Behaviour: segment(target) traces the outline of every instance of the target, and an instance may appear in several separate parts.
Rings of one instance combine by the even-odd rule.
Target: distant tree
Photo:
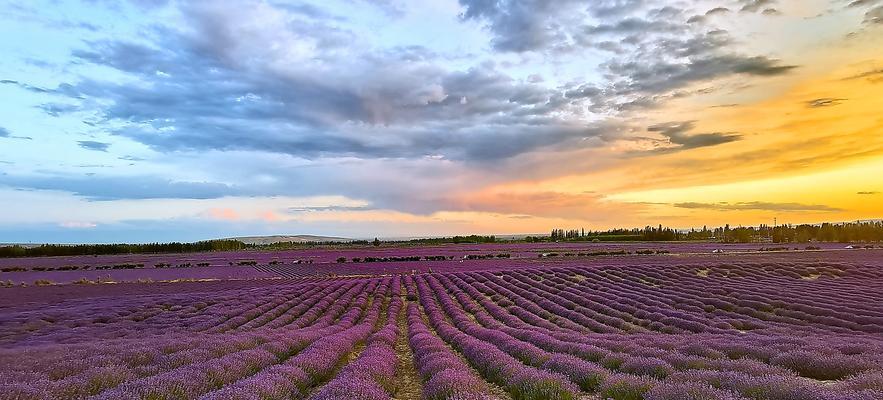
[[[642,229],[613,229],[605,231],[592,231],[552,229],[548,236],[536,237],[524,237],[526,242],[559,241],[667,241],[692,240],[715,240],[721,242],[739,242],[746,243],[771,241],[775,243],[810,242],[883,242],[883,221],[858,221],[853,223],[833,223],[771,226],[763,224],[756,227],[732,227],[728,224],[713,229],[703,226],[701,232],[694,229],[683,231],[661,226],[646,226]]]
[[[374,247],[380,246],[381,242],[376,236],[372,243]]]

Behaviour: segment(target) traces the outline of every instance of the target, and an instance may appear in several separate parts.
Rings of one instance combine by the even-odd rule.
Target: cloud
[[[11,85],[30,92],[42,94],[48,94],[54,92],[51,90],[31,85],[14,80],[4,79],[5,80],[0,80],[0,84]]]
[[[769,57],[738,54],[730,48],[734,41],[725,30],[683,28],[684,10],[672,7],[650,7],[646,1],[599,1],[584,7],[577,1],[484,2],[463,0],[463,19],[487,21],[497,51],[551,51],[557,47],[590,46],[614,43],[625,51],[600,65],[605,82],[584,82],[557,87],[538,79],[515,79],[491,62],[456,70],[438,54],[419,46],[380,48],[369,47],[329,13],[278,6],[273,3],[248,3],[253,7],[238,7],[233,3],[185,3],[180,8],[186,30],[154,26],[144,43],[113,39],[92,41],[72,54],[78,62],[112,68],[129,74],[143,84],[136,85],[86,78],[50,89],[10,81],[25,88],[66,97],[68,102],[50,102],[41,106],[48,115],[90,111],[100,117],[96,126],[146,145],[158,152],[243,150],[285,154],[312,160],[337,157],[368,159],[437,157],[444,160],[488,164],[543,150],[586,148],[597,144],[605,126],[585,112],[603,118],[656,106],[668,99],[690,95],[684,88],[698,83],[739,75],[762,77],[785,74],[796,67]],[[694,138],[686,147],[735,138],[713,135]],[[606,22],[589,25],[586,18],[601,18]]]
[[[672,151],[673,149],[682,150],[714,146],[737,141],[742,139],[742,135],[730,132],[724,133],[719,132],[711,133],[703,133],[688,135],[695,125],[695,121],[685,121],[681,122],[671,122],[652,125],[647,128],[648,131],[658,133],[668,138],[669,143],[677,147],[665,147],[657,149],[656,151]]]
[[[752,12],[765,11],[778,2],[775,0],[738,0],[743,5],[740,9],[741,12]]]
[[[385,158],[415,158],[438,155],[446,159],[479,162],[492,161],[547,147],[586,145],[579,140],[598,131],[568,118],[571,106],[560,93],[537,80],[517,81],[488,63],[461,70],[446,69],[435,55],[420,46],[369,51],[353,47],[351,33],[316,19],[301,27],[299,16],[264,5],[243,12],[223,3],[187,6],[182,10],[193,29],[189,34],[157,27],[157,42],[148,44],[113,40],[90,42],[90,48],[76,51],[73,55],[82,62],[109,67],[137,76],[146,85],[125,85],[113,82],[85,79],[75,84],[46,90],[91,104],[108,104],[92,110],[102,116],[102,123],[115,134],[131,138],[161,152],[189,150],[253,150],[288,154],[311,159],[330,157]],[[279,51],[260,45],[270,39],[279,45]],[[47,113],[58,114],[67,110],[46,106]],[[266,21],[260,25],[246,23],[252,19]]]
[[[78,145],[82,148],[95,151],[106,152],[110,146],[109,143],[94,141],[78,141]]]
[[[864,24],[873,25],[883,24],[883,3],[879,0],[854,0],[849,3],[847,7],[854,8],[863,8],[867,10],[865,14],[863,22]]]
[[[618,21],[612,24],[604,24],[588,27],[586,28],[585,32],[592,35],[605,34],[632,34],[646,32],[655,32],[653,33],[664,32],[671,33],[684,32],[686,28],[682,25],[665,20],[659,20],[630,17]]]
[[[150,176],[30,176],[0,175],[0,185],[18,188],[25,188],[33,190],[53,190],[69,192],[91,200],[100,201],[126,199],[156,199],[169,198],[192,199],[210,199],[228,196],[253,194],[242,189],[222,183],[174,181]]]
[[[675,36],[667,35],[656,37],[651,33],[627,51],[602,63],[601,67],[609,81],[591,100],[590,110],[601,112],[608,111],[623,111],[654,107],[668,99],[690,95],[682,90],[698,83],[742,75],[748,77],[771,77],[787,74],[798,67],[767,56],[755,56],[739,54],[730,49],[734,41],[727,31],[712,30]]]
[[[857,7],[872,6],[877,4],[881,2],[880,0],[853,0],[849,2],[848,7]]]
[[[372,210],[375,208],[368,206],[350,206],[332,205],[330,206],[309,206],[291,207],[286,210],[290,213],[319,212],[336,212],[359,211],[363,211]]]
[[[613,53],[613,57],[600,65],[607,82],[579,85],[592,90],[578,95],[571,88],[566,95],[576,103],[585,102],[589,110],[599,113],[615,113],[654,107],[667,99],[686,95],[678,90],[693,84],[738,75],[769,77],[788,73],[797,67],[764,55],[743,54],[735,50],[735,42],[726,30],[707,25],[705,16],[690,15],[687,10],[671,6],[657,7],[649,2],[637,0],[582,2],[568,0],[553,2],[535,0],[527,1],[498,2],[481,0],[459,0],[465,8],[463,19],[485,22],[493,36],[492,45],[495,50],[503,52],[520,52],[566,53],[592,47]],[[776,13],[771,0],[740,0],[744,12]],[[728,9],[719,6],[706,12],[711,15],[725,13]],[[692,22],[702,26],[689,26]]]
[[[211,218],[219,220],[236,221],[241,219],[241,215],[233,209],[229,208],[212,208],[207,212]]]
[[[869,24],[878,25],[883,24],[883,5],[876,7],[871,9],[866,12],[864,20],[864,23]]]
[[[868,78],[873,81],[883,81],[883,69],[872,70],[868,71],[858,74],[843,78],[843,80],[847,80],[858,79]],[[873,79],[878,78],[880,79]]]
[[[72,221],[60,222],[59,225],[60,227],[70,229],[90,229],[95,228],[99,225],[92,222]]]
[[[847,100],[842,98],[820,98],[805,102],[809,108],[818,108],[834,106],[838,105]]]
[[[3,127],[0,127],[0,138],[14,139],[25,140],[32,140],[32,138],[28,136],[18,136],[12,135],[10,131]]]
[[[536,0],[501,2],[482,0],[459,0],[460,4],[466,9],[461,18],[468,20],[480,20],[487,21],[488,27],[494,36],[491,44],[496,51],[524,52],[546,48],[562,33],[560,28],[551,27],[549,22],[559,16],[561,11],[573,5],[575,1],[567,0],[556,2]]]
[[[729,203],[725,202],[717,203],[706,203],[692,202],[676,203],[672,205],[677,208],[694,209],[708,209],[724,211],[733,211],[756,210],[769,211],[792,212],[814,211],[823,212],[831,212],[844,211],[841,209],[823,205],[816,205],[796,203],[782,203],[760,202],[747,202]]]
[[[79,110],[81,108],[79,106],[71,104],[57,103],[47,103],[37,106],[42,110],[48,115],[55,117],[58,117],[64,114],[68,114]]]
[[[883,5],[879,5],[879,6],[872,8],[865,12],[865,16],[864,23],[870,25],[883,25]]]

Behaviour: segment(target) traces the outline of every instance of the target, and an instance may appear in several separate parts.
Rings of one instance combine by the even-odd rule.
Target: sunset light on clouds
[[[188,2],[184,1],[6,1],[0,15],[0,210],[0,240],[105,241],[193,240],[249,234],[304,233],[362,238],[475,233],[536,233],[559,227],[595,229],[663,224],[678,228],[733,224],[808,223],[882,218],[883,210],[883,1],[820,0],[583,1],[389,0]]]

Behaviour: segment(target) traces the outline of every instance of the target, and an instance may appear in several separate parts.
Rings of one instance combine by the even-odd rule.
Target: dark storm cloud
[[[89,150],[99,151],[106,152],[110,146],[109,143],[94,141],[78,141],[78,145],[82,148]]]
[[[708,209],[726,211],[760,210],[765,211],[794,212],[814,211],[825,212],[829,212],[844,211],[841,209],[823,205],[819,205],[795,203],[746,202],[730,203],[725,202],[721,203],[708,203],[686,202],[684,203],[676,203],[672,205],[677,208],[694,209]]]
[[[678,145],[674,149],[684,150],[697,148],[715,146],[740,140],[742,136],[735,133],[708,133],[688,134],[694,127],[696,121],[687,121],[683,122],[672,122],[653,125],[647,128],[648,131],[658,133],[666,137],[672,145]],[[659,151],[671,151],[671,148],[663,148]]]

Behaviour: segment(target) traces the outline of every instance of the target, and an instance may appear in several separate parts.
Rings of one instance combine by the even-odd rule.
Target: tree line
[[[883,242],[883,222],[879,221],[861,222],[809,224],[747,227],[733,227],[727,225],[710,229],[704,225],[701,229],[679,230],[663,226],[627,229],[615,229],[599,231],[580,229],[552,229],[549,236],[529,236],[524,240],[531,241],[695,241],[715,241],[727,243],[769,242],[778,243],[833,242]]]
[[[73,245],[45,244],[33,247],[28,247],[17,245],[0,247],[0,258],[23,257],[58,256],[101,255],[126,254],[161,253],[173,253],[219,251],[241,250],[252,247],[238,240],[211,240],[189,243],[178,242],[162,243],[130,244],[83,244]]]
[[[497,239],[494,235],[489,236],[475,235],[461,236],[456,236],[450,237],[411,239],[407,243],[421,244],[446,244],[450,243],[457,244],[496,243]]]

